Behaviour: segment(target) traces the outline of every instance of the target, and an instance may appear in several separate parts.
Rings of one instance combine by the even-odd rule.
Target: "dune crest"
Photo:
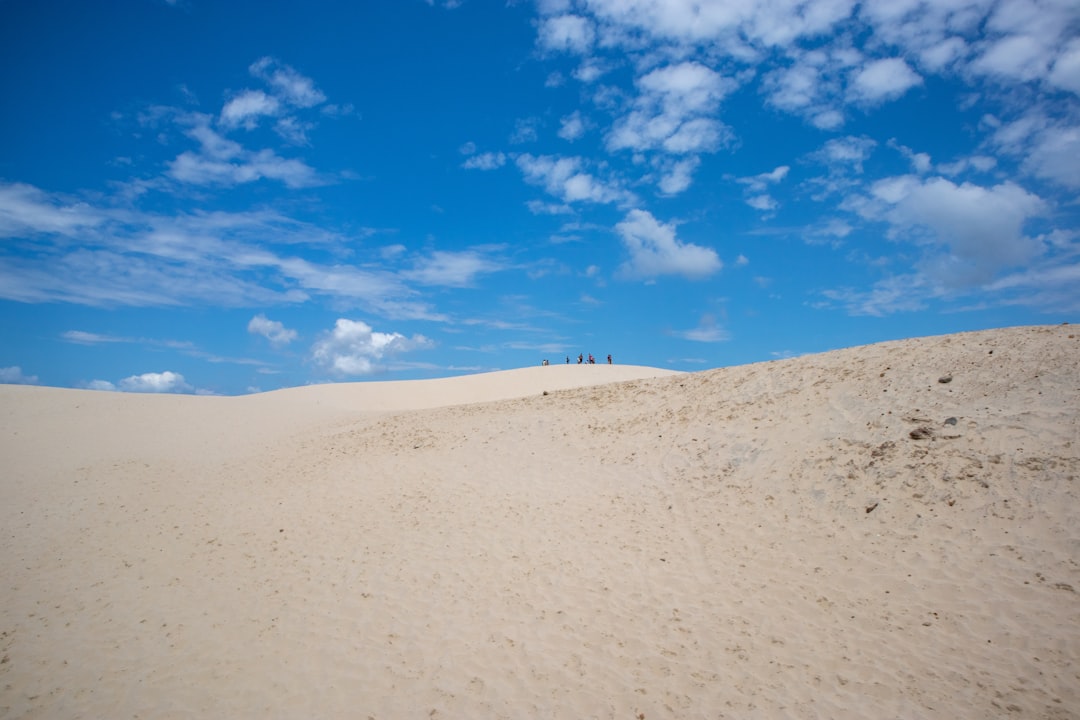
[[[1080,472],[1080,341],[1072,325],[1016,328],[901,341],[749,366],[582,384],[583,373],[620,368],[547,366],[447,384],[392,387],[313,387],[241,398],[139,397],[31,388],[0,388],[0,449],[3,459],[0,611],[0,716],[459,717],[1075,717],[1080,704],[1080,593],[1078,476]]]

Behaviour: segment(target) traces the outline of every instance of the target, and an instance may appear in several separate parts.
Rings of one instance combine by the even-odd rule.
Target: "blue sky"
[[[633,364],[700,370],[906,337],[1012,325],[1076,321],[1080,304],[1080,6],[1073,0],[696,0],[627,0],[279,2],[0,0],[0,381],[135,391],[237,394],[316,382],[437,377],[562,361],[581,352]]]

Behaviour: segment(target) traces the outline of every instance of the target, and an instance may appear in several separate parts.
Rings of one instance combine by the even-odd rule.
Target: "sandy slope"
[[[153,397],[0,386],[0,717],[879,717],[1079,717],[1080,708],[1080,506],[1077,502],[1080,430],[1080,339],[1070,325],[918,339],[705,373],[631,380],[640,369],[553,366],[452,381],[315,387],[242,398]]]

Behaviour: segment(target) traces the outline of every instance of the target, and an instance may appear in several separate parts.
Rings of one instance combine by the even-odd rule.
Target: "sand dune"
[[[0,717],[441,717],[758,718],[1080,717],[1080,458],[1080,341],[1072,325],[1008,329],[888,343],[783,361],[687,374],[614,366],[553,366],[449,380],[311,387],[239,398],[153,397],[42,388],[0,387]]]

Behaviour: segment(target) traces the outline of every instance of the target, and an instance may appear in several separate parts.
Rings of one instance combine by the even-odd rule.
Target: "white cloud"
[[[911,88],[923,83],[922,78],[916,73],[900,58],[888,58],[869,62],[855,74],[849,89],[856,101],[874,104],[900,97]]]
[[[692,183],[693,174],[700,164],[699,157],[693,156],[678,161],[669,165],[664,171],[658,184],[661,193],[668,195],[675,195],[688,189]]]
[[[1080,163],[1074,162],[1080,149],[1080,125],[1076,121],[1054,120],[1046,116],[1041,108],[1037,107],[1009,123],[997,124],[990,142],[999,149],[1020,159],[1022,169],[1027,173],[1072,189],[1080,189]]]
[[[748,197],[745,202],[751,207],[764,212],[774,210],[779,207],[779,203],[774,198],[767,194]]]
[[[327,181],[301,159],[283,157],[271,148],[253,150],[224,135],[238,128],[255,129],[263,118],[275,118],[273,130],[288,143],[297,146],[309,145],[308,134],[316,124],[297,115],[296,111],[312,108],[325,102],[326,96],[314,86],[314,82],[290,67],[265,56],[248,67],[251,74],[267,83],[269,91],[246,89],[236,93],[222,106],[215,126],[211,115],[172,108],[155,108],[154,112],[145,114],[145,123],[154,126],[164,121],[178,124],[185,134],[199,143],[199,150],[182,152],[168,164],[167,176],[180,182],[201,185],[235,186],[265,179],[281,181],[290,188],[313,187]],[[325,114],[339,115],[351,110],[334,105],[325,107]]]
[[[170,371],[165,371],[160,373],[153,372],[130,376],[119,381],[118,388],[125,392],[148,393],[181,393],[190,392],[194,389],[185,380],[183,375]]]
[[[840,128],[844,123],[844,115],[840,110],[824,108],[810,113],[809,120],[812,125],[817,128],[823,130],[834,130]]]
[[[636,81],[639,93],[628,113],[617,119],[607,137],[607,148],[612,151],[627,149],[638,151],[655,150],[678,154],[712,151],[729,138],[729,130],[712,115],[716,112],[723,97],[738,84],[698,62],[683,62],[653,70]]]
[[[38,384],[38,377],[35,375],[28,375],[24,374],[20,366],[0,367],[0,384],[12,384],[33,385]]]
[[[298,337],[297,331],[287,328],[279,321],[271,321],[264,314],[260,313],[251,319],[247,327],[249,333],[263,336],[275,346],[286,345]]]
[[[778,108],[789,111],[799,111],[818,104],[822,101],[824,95],[822,72],[814,63],[804,61],[785,68],[778,69],[767,75],[765,85],[770,103]],[[807,54],[812,59],[814,54]]]
[[[1035,138],[1029,151],[1023,162],[1023,169],[1036,176],[1075,190],[1080,190],[1080,125],[1066,126],[1047,127]]]
[[[777,183],[785,179],[790,171],[790,166],[782,165],[771,171],[748,177],[738,178],[736,182],[747,185],[749,191],[758,192],[763,192],[769,185]]]
[[[761,88],[769,104],[781,110],[803,116],[815,127],[828,130],[837,129],[844,123],[844,115],[841,109],[842,79],[850,70],[858,65],[863,59],[860,53],[848,47],[824,47],[806,51],[793,47],[785,51],[791,64],[764,71]]]
[[[225,104],[220,115],[220,122],[227,127],[243,126],[248,129],[253,129],[257,124],[259,117],[277,115],[280,111],[280,103],[276,98],[266,95],[263,91],[249,90],[238,95]]]
[[[859,137],[848,136],[841,138],[835,138],[826,142],[820,150],[812,154],[811,157],[835,168],[849,167],[860,174],[863,170],[863,163],[870,155],[878,142],[866,136]]]
[[[492,170],[503,166],[506,161],[506,157],[504,153],[500,152],[486,152],[481,154],[472,156],[468,158],[462,163],[462,167],[468,169]]]
[[[194,113],[180,117],[180,122],[186,126],[185,134],[199,142],[200,146],[200,155],[218,160],[227,160],[238,157],[244,153],[244,149],[241,144],[224,136],[211,128],[210,117],[204,114]]]
[[[1053,67],[1048,78],[1049,83],[1057,87],[1080,95],[1080,39],[1075,39],[1068,43],[1054,62]]]
[[[84,385],[85,389],[104,391],[116,391],[116,387],[114,383],[104,380],[97,379],[89,382]]]
[[[933,166],[931,157],[928,153],[917,152],[906,146],[901,144],[894,139],[890,139],[887,145],[895,149],[908,159],[914,171],[921,174],[925,174],[931,170]]]
[[[580,111],[575,111],[569,115],[561,118],[561,126],[558,132],[558,136],[571,142],[578,139],[583,136],[586,130],[586,126]]]
[[[989,188],[967,183],[959,185],[940,177],[921,179],[914,176],[900,176],[879,181],[872,186],[871,194],[883,204],[880,216],[891,224],[893,237],[907,239],[945,249],[946,253],[929,256],[924,269],[939,282],[952,286],[984,284],[999,270],[1019,266],[1031,261],[1044,251],[1043,242],[1024,234],[1024,225],[1031,218],[1045,213],[1047,209],[1043,200],[1008,181]]]
[[[581,54],[587,52],[592,44],[594,37],[594,30],[590,20],[581,16],[568,14],[544,18],[541,22],[538,39],[541,46],[546,50]]]
[[[783,181],[787,176],[790,170],[790,166],[782,165],[771,171],[752,176],[737,178],[737,182],[747,186],[747,193],[754,193],[744,200],[749,206],[763,212],[773,211],[779,207],[779,203],[766,191],[769,186]]]
[[[519,155],[516,162],[528,183],[542,186],[549,193],[568,203],[585,201],[599,203],[623,203],[632,200],[632,195],[618,186],[615,182],[605,182],[584,171],[582,158],[576,157],[535,156],[528,154]]]
[[[270,149],[255,151],[246,150],[238,143],[222,136],[210,127],[208,116],[191,113],[183,119],[188,125],[185,133],[200,143],[200,151],[185,151],[169,163],[168,175],[177,181],[199,185],[215,185],[230,186],[254,182],[263,179],[277,180],[292,188],[310,187],[325,183],[315,170],[300,160],[283,158]]]
[[[1010,122],[1004,122],[1000,119],[992,115],[984,115],[981,123],[994,131],[989,142],[1008,153],[1015,154],[1023,152],[1029,140],[1050,125],[1048,119],[1038,108]]]
[[[771,2],[731,2],[727,0],[668,0],[664,2],[653,0],[590,0],[588,6],[602,21],[614,28],[608,31],[612,38],[622,37],[630,40],[643,34],[661,42],[690,45],[713,40],[722,50],[734,55],[748,55],[752,52],[745,42],[768,47],[787,45],[802,37],[811,37],[824,33],[851,14],[854,0],[775,0]]]
[[[722,263],[714,250],[697,245],[681,243],[677,238],[674,225],[660,223],[647,211],[636,209],[629,212],[624,220],[615,226],[631,258],[620,267],[620,274],[632,278],[648,278],[663,275],[681,275],[688,278],[701,279],[722,269]]]
[[[842,220],[835,218],[831,218],[813,231],[813,235],[842,239],[850,235],[854,228],[848,223]]]
[[[1046,76],[1049,60],[1048,49],[1040,39],[1025,35],[1010,35],[990,43],[979,57],[971,64],[971,68],[976,72],[1008,79],[1022,81],[1030,81]]]
[[[376,332],[366,323],[339,317],[332,330],[325,334],[312,348],[312,356],[316,363],[333,374],[343,376],[369,375],[380,370],[379,363],[385,358],[409,351],[430,347],[432,342],[420,334],[408,339],[400,333],[388,333]]]
[[[574,70],[572,74],[574,78],[585,84],[591,84],[604,75],[610,68],[607,64],[595,58],[587,58]]]
[[[741,2],[723,0],[582,0],[546,17],[539,23],[541,43],[591,53],[586,63],[604,63],[607,58],[629,56],[637,68],[653,68],[664,61],[732,68],[739,82],[751,81],[752,73],[761,79],[760,88],[772,106],[800,115],[820,129],[835,129],[843,125],[845,102],[871,107],[902,96],[924,82],[923,73],[942,73],[974,81],[986,78],[1005,84],[1042,83],[1071,92],[1080,92],[1080,42],[1075,37],[1080,8],[1074,0],[752,0]],[[670,130],[671,118],[658,111],[633,106],[618,117],[609,135],[610,148],[653,149]],[[588,34],[553,31],[563,17],[572,17],[574,27],[589,28]],[[695,116],[717,121],[715,110]],[[639,87],[643,99],[650,93]]]
[[[954,36],[924,47],[918,53],[919,65],[931,72],[943,72],[968,53],[968,45],[963,39]]]
[[[725,78],[710,68],[696,62],[690,61],[658,68],[638,79],[636,83],[641,90],[650,97],[650,104],[658,105],[665,112],[680,116],[699,113],[708,113],[715,109],[720,100],[735,87],[734,81]]]
[[[232,186],[254,182],[264,179],[280,181],[290,188],[302,188],[325,184],[315,170],[300,160],[282,158],[270,149],[257,152],[244,152],[237,162],[224,161],[190,152],[184,152],[169,164],[169,175],[177,181],[198,185],[209,185]]]

